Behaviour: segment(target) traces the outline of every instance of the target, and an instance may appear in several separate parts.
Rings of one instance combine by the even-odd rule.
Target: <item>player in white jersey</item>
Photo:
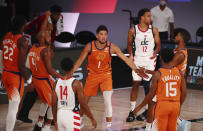
[[[61,67],[65,72],[64,79],[60,79],[55,83],[54,90],[52,94],[52,110],[56,127],[57,129],[58,127],[58,131],[80,131],[80,116],[79,112],[73,110],[75,109],[77,98],[78,100],[80,105],[84,110],[86,114],[90,119],[92,123],[93,128],[96,128],[97,124],[86,102],[85,101],[83,91],[83,86],[81,82],[72,77],[72,72],[69,71],[73,68],[73,62],[72,60],[68,58],[64,58],[61,62]]]
[[[156,27],[152,27],[151,24],[151,17],[150,10],[148,9],[141,9],[138,13],[139,20],[139,24],[138,24],[133,27],[131,27],[128,33],[128,52],[130,53],[130,57],[134,60],[135,65],[139,66],[137,67],[142,67],[146,69],[154,70],[156,66],[156,57],[160,50],[161,46],[158,30]],[[131,97],[130,99],[131,107],[129,115],[126,120],[127,122],[131,122],[135,120],[135,117],[132,111],[133,111],[136,105],[137,94],[138,92],[138,88],[141,83],[142,79],[144,82],[145,94],[149,93],[149,89],[150,81],[152,76],[151,74],[147,74],[149,77],[147,79],[139,77],[138,74],[133,71],[132,70],[133,82],[133,88],[131,92]],[[133,41],[135,46],[134,48],[133,46]],[[135,48],[135,50],[132,49]]]

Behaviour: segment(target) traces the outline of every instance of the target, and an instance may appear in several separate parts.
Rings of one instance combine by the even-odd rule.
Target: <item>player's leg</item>
[[[69,121],[67,121],[71,118],[70,117],[66,115],[68,114],[64,111],[66,110],[60,110],[60,108],[57,112],[57,121],[58,131],[66,131],[65,128],[65,126],[69,126]],[[63,119],[66,118],[66,120]]]
[[[112,98],[112,92],[113,94],[112,87],[112,75],[110,74],[105,74],[101,76],[101,81],[102,79],[100,86],[100,88],[103,94],[104,100],[104,104],[106,119],[106,124],[107,130],[110,130],[112,123],[112,100],[111,102]]]
[[[24,82],[20,76],[20,75],[15,74],[7,72],[4,71],[2,75],[2,80],[3,84],[5,87],[9,98],[9,102],[8,111],[6,122],[6,131],[13,131],[15,125],[16,119],[16,117],[18,110],[21,98],[21,94],[23,94],[24,88]]]
[[[179,115],[180,109],[180,102],[170,102],[171,113],[170,114],[168,118],[167,131],[176,131],[177,120]]]
[[[155,112],[153,118],[154,116],[154,120],[152,124],[152,128],[151,131],[166,131],[167,127],[168,120],[169,110],[170,112],[169,107],[169,105],[168,107],[166,102],[158,102],[155,106]]]

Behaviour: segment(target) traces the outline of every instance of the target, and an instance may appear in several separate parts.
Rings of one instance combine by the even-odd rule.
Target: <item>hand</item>
[[[95,129],[97,127],[97,123],[94,118],[93,120],[92,118],[91,122],[93,127],[92,129]]]
[[[50,11],[46,11],[45,14],[45,16],[49,17],[51,14],[51,12]]]
[[[154,52],[152,57],[150,57],[150,59],[154,59],[157,55],[158,54]]]
[[[27,86],[27,92],[33,92],[34,91],[34,87],[33,83],[29,84]]]
[[[145,73],[145,68],[141,67],[139,67],[139,68],[134,71],[141,77],[144,78],[146,78],[146,79],[150,77]]]

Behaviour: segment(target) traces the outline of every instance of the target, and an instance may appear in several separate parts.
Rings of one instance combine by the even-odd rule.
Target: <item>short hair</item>
[[[17,31],[21,29],[23,25],[25,25],[27,21],[26,20],[24,16],[19,15],[15,17],[12,22],[12,29],[13,31]]]
[[[60,64],[61,68],[66,72],[69,72],[73,67],[73,61],[68,57],[67,57],[63,59],[62,60]]]
[[[62,11],[62,7],[61,7],[58,5],[54,5],[50,7],[50,11],[52,12],[61,13]]]
[[[106,26],[104,25],[100,25],[96,30],[97,35],[100,31],[106,31],[108,34],[108,30]]]
[[[189,41],[191,38],[190,34],[186,29],[182,28],[179,28],[175,29],[174,33],[175,31],[175,36],[179,33],[180,33],[185,43],[189,42]]]
[[[163,48],[160,52],[160,55],[162,59],[165,63],[167,63],[171,62],[174,56],[174,53],[172,49],[167,48]]]
[[[141,18],[141,16],[144,16],[146,12],[150,12],[150,9],[146,8],[144,8],[140,10],[139,9],[138,16],[139,21]]]

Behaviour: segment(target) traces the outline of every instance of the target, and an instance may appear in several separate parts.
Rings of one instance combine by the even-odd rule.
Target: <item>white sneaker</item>
[[[151,124],[146,124],[146,126],[145,131],[151,131]]]
[[[191,122],[186,120],[182,120],[181,125],[181,131],[190,131],[191,126]]]
[[[52,131],[51,126],[47,125],[45,125],[42,129],[41,131]]]

